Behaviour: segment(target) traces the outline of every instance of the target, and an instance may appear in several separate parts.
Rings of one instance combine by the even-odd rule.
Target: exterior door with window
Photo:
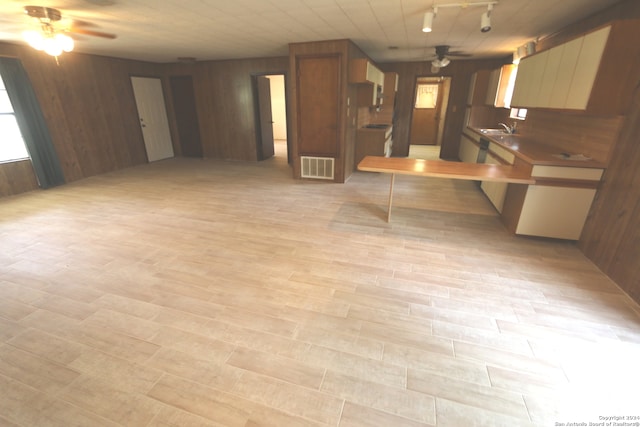
[[[410,144],[415,145],[437,145],[438,126],[440,117],[440,107],[442,96],[441,83],[418,83],[416,86],[416,94],[411,127]]]

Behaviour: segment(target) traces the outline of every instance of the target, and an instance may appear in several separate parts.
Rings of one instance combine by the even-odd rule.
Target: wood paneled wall
[[[525,121],[518,123],[518,133],[534,136],[536,140],[544,142],[555,147],[561,152],[581,153],[607,165],[613,147],[619,135],[624,116],[598,116],[574,113],[570,114],[557,111],[530,109]]]
[[[275,58],[201,62],[194,64],[159,64],[73,53],[61,55],[58,65],[53,58],[31,48],[0,42],[0,55],[19,58],[28,74],[44,115],[67,182],[148,162],[138,118],[130,76],[162,77],[175,153],[180,156],[179,139],[172,106],[168,75],[193,75],[204,153],[207,158],[256,161],[256,128],[252,74],[288,73],[288,57]],[[0,197],[36,189],[37,185],[30,168],[4,164],[0,168]]]
[[[640,303],[640,224],[640,157],[640,75],[635,74],[635,79],[627,83],[626,91],[633,95],[633,101],[629,112],[624,118],[619,136],[614,140],[609,157],[609,164],[589,215],[578,246],[596,265],[628,293],[631,297]],[[566,29],[548,42],[552,43],[563,38],[569,38],[573,35],[615,19],[640,19],[640,3],[635,0],[627,0],[605,11]],[[635,39],[628,43],[638,43]]]
[[[27,47],[0,43],[0,55],[19,58],[28,74],[44,115],[67,182],[147,162],[129,75],[154,75],[155,65],[148,63],[72,53],[61,56],[58,65],[52,57]]]
[[[634,89],[634,100],[631,113],[626,117],[620,136],[611,155],[611,159],[593,205],[578,246],[597,266],[617,283],[632,297],[640,303],[640,140],[640,84]]]
[[[403,157],[408,155],[412,113],[416,78],[421,77],[436,77],[440,75],[451,78],[451,85],[448,108],[444,129],[441,150],[441,157],[447,159],[457,159],[460,135],[463,129],[465,111],[471,76],[476,71],[480,69],[495,69],[505,63],[506,59],[497,60],[454,60],[437,75],[432,74],[430,61],[399,63],[384,63],[379,66],[385,72],[398,72],[398,91],[396,95],[396,107],[394,125],[393,155]]]
[[[286,74],[285,82],[288,86],[288,57],[267,58],[200,62],[192,64],[170,64],[162,66],[165,76],[178,75],[191,75],[193,79],[204,157],[242,161],[257,161],[256,134],[257,130],[254,94],[252,75],[269,74]],[[169,100],[168,105],[173,141],[179,141],[176,125],[172,112],[170,90],[165,86],[165,95]]]
[[[348,118],[340,121],[338,148],[338,155],[335,160],[334,182],[345,182],[353,172],[354,168],[353,163],[355,148],[355,118],[357,114],[356,106],[357,86],[349,84],[349,60],[360,57],[365,54],[349,40],[329,40],[324,41],[305,43],[293,43],[289,45],[289,67],[292,71],[296,69],[296,58],[299,57],[335,54],[339,56],[341,65],[340,73],[339,94],[340,101],[339,112],[341,118]],[[300,159],[297,146],[298,136],[298,127],[297,95],[295,79],[291,78],[287,86],[287,100],[290,106],[289,122],[292,123],[290,137],[292,143],[294,176],[299,178],[301,174],[300,169]],[[347,107],[347,97],[351,100]]]
[[[34,190],[38,188],[38,183],[30,160],[24,160],[22,161],[0,163],[0,197],[4,197],[18,194]]]

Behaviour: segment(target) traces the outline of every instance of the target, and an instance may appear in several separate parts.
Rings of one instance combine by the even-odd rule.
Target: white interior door
[[[131,77],[132,84],[139,117],[143,135],[148,161],[151,162],[167,158],[173,157],[174,155],[161,82],[160,78]]]

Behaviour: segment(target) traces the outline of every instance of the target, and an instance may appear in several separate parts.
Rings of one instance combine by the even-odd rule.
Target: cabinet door
[[[533,66],[534,66],[533,59],[536,57],[528,57],[521,60],[519,64],[511,104],[513,106],[522,107],[526,107],[527,97],[531,83]]]
[[[539,107],[551,107],[551,100],[555,85],[556,78],[560,67],[564,48],[562,45],[550,49],[547,57],[547,61],[542,79],[542,83],[539,92]]]
[[[495,106],[497,100],[498,88],[500,83],[500,79],[501,69],[496,69],[491,72],[489,78],[487,93],[485,103],[486,105]]]
[[[527,94],[528,98],[528,107],[541,107],[540,90],[542,84],[549,52],[548,50],[535,55],[533,58],[533,65],[529,87]]]
[[[521,215],[516,230],[516,234],[520,234],[564,239],[575,240],[579,239],[596,191],[596,189],[558,187],[535,185],[529,185],[522,208]]]
[[[588,34],[584,38],[569,91],[567,102],[565,106],[569,109],[578,109],[582,110],[586,109],[594,82],[599,68],[600,63],[607,41],[611,27],[609,26]]]
[[[479,147],[468,137],[464,133],[461,137],[459,148],[459,157],[462,162],[472,163],[476,163],[477,157],[478,157]]]
[[[498,212],[502,212],[503,207],[508,187],[508,183],[483,181],[481,185],[481,188],[485,194],[487,196]],[[490,154],[488,154],[485,163],[490,164],[501,165],[504,164],[496,158]]]
[[[516,69],[516,66],[512,64],[506,64],[508,65],[503,65],[500,71],[496,97],[495,107],[504,108],[509,108],[510,104],[511,97],[513,89],[510,85],[511,81],[515,77],[514,73]]]
[[[339,132],[340,126],[340,88],[339,84],[340,76],[340,58],[337,54],[314,57],[300,57],[296,59],[297,72],[296,77],[298,116],[298,150],[300,155],[337,157],[340,138]]]
[[[557,47],[563,50],[562,52],[552,92],[548,105],[551,108],[565,108],[569,91],[584,38],[580,37]]]

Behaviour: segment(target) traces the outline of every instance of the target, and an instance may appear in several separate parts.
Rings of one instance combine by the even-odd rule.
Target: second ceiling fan
[[[451,63],[449,57],[468,57],[472,55],[455,51],[450,51],[450,46],[446,45],[439,45],[435,47],[435,56],[431,63],[431,71],[436,74],[441,68],[445,67]]]

